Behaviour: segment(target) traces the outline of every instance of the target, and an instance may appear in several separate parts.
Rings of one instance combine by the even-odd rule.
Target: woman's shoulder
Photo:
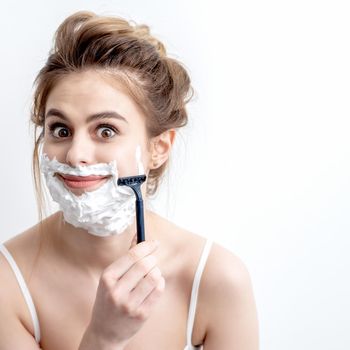
[[[228,345],[243,344],[252,349],[258,349],[258,328],[256,307],[251,278],[247,267],[243,260],[230,250],[225,248],[219,244],[214,243],[202,276],[198,302],[198,322],[204,330],[206,340],[205,345],[209,348],[222,348]]]
[[[163,233],[161,240],[166,241],[166,245],[171,247],[169,256],[175,259],[173,261],[179,260],[183,262],[184,268],[188,270],[189,266],[197,267],[207,241],[210,240],[212,242],[204,268],[202,278],[202,284],[207,285],[208,289],[212,289],[221,281],[230,279],[234,279],[238,285],[240,280],[247,278],[248,271],[244,262],[230,249],[226,248],[214,239],[185,229],[164,218],[158,216],[158,222]]]
[[[7,317],[18,320],[26,329],[31,323],[26,311],[27,307],[17,280],[16,273],[8,260],[3,253],[0,253],[0,278],[2,282],[2,286],[0,289],[0,303],[3,307],[0,317],[3,317],[3,313],[7,314]],[[13,259],[26,283],[30,280],[32,269],[35,259],[35,255],[37,244],[37,227],[33,226],[25,231],[16,235],[8,240],[2,243]]]
[[[16,264],[25,280],[29,280],[33,265],[35,261],[35,257],[38,251],[40,242],[39,231],[39,225],[37,224],[3,242],[3,244]],[[6,277],[6,281],[10,284],[17,283],[14,272],[7,258],[5,258],[4,254],[0,254],[0,277]],[[14,290],[10,288],[1,288],[2,291],[7,290]]]
[[[20,261],[23,256],[26,259],[22,259],[27,261],[29,251],[34,249],[38,242],[38,224],[37,224],[13,236],[6,241],[2,242],[9,251],[10,251],[11,255],[16,255],[15,261],[17,262],[18,258]]]
[[[213,344],[217,344],[219,339],[226,340],[235,337],[229,334],[233,328],[231,321],[235,320],[237,333],[246,334],[247,329],[255,335],[257,331],[256,313],[251,281],[249,272],[246,265],[241,258],[232,251],[214,240],[207,256],[201,277],[199,286],[193,339],[199,340],[206,338],[206,345],[216,348]],[[164,221],[164,225],[171,233],[168,238],[174,246],[173,261],[179,262],[171,266],[181,266],[177,270],[181,275],[187,289],[192,285],[197,268],[207,240],[206,237],[179,227],[170,222]],[[236,338],[231,344],[239,342]],[[256,342],[255,336],[252,341]],[[250,327],[245,327],[246,323]]]
[[[40,243],[39,234],[39,224],[37,224],[3,242],[4,245],[10,253],[19,267],[21,267],[21,271],[25,276],[28,269],[30,271],[30,265],[38,249]],[[4,258],[2,255],[1,264],[4,264]]]
[[[206,238],[200,234],[192,232],[157,214],[153,212],[149,214],[152,219],[152,224],[150,228],[156,227],[156,235],[150,238],[160,240],[160,250],[164,245],[164,252],[167,256],[173,262],[180,260],[188,262],[187,258],[192,258],[196,261],[196,256],[200,255],[201,251],[205,244]],[[146,233],[147,235],[147,228]]]
[[[52,230],[52,226],[59,216],[59,212],[56,212],[36,224],[35,224],[24,231],[12,237],[8,240],[3,243],[10,252],[16,262],[20,267],[24,267],[23,273],[25,274],[27,270],[31,270],[31,263],[33,263],[37,257],[41,245],[44,241],[45,236],[44,232],[46,233]]]

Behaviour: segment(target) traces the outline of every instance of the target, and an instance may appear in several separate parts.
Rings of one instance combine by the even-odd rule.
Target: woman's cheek
[[[42,153],[47,155],[49,159],[51,159],[56,158],[58,162],[64,163],[66,162],[66,158],[67,152],[69,149],[66,145],[60,144],[56,144],[52,142],[44,140],[42,146]]]
[[[54,150],[52,146],[48,145],[48,143],[44,141],[43,143],[42,152],[44,154],[46,154],[51,160],[55,155],[57,159],[58,158],[60,158],[57,155],[57,151]]]
[[[124,177],[137,175],[138,173],[138,171],[135,158],[124,158],[117,160],[117,169],[119,177]]]
[[[121,177],[134,176],[139,174],[139,169],[141,173],[143,169],[143,162],[138,161],[136,154],[136,149],[134,150],[130,150],[126,154],[126,152],[121,155],[116,159],[117,163],[117,169],[119,177]]]

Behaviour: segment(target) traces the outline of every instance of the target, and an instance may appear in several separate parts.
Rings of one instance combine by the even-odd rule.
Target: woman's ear
[[[174,129],[170,129],[155,137],[151,141],[151,155],[149,163],[149,169],[154,169],[158,168],[168,160],[173,144],[175,140],[176,131]]]

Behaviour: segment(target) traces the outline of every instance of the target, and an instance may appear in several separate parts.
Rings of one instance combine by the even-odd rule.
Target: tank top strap
[[[187,327],[187,344],[185,350],[200,349],[203,347],[194,347],[192,344],[192,336],[193,328],[195,317],[199,288],[202,274],[213,243],[213,239],[207,239],[206,243],[203,250],[195,275],[193,282],[189,310],[188,314]]]
[[[7,260],[13,271],[15,275],[23,295],[27,305],[33,322],[34,328],[35,339],[38,344],[40,343],[40,329],[39,322],[36,310],[29,290],[21,272],[17,264],[8,250],[4,244],[0,244],[0,250],[4,256]]]

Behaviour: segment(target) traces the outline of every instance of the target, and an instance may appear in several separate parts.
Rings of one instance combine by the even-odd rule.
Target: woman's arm
[[[258,324],[256,307],[249,273],[241,260],[236,256],[227,250],[215,244],[213,247],[211,255],[208,260],[201,291],[203,298],[200,298],[204,304],[202,310],[206,313],[203,319],[207,319],[206,334],[204,345],[204,350],[258,350],[259,344]]]
[[[22,297],[17,282],[14,277],[13,272],[2,254],[0,252],[0,282],[1,280],[0,289],[0,350],[7,350],[21,349],[32,350],[39,350],[40,348],[33,336],[24,326],[20,320],[16,310],[18,310],[18,300],[16,296]]]

